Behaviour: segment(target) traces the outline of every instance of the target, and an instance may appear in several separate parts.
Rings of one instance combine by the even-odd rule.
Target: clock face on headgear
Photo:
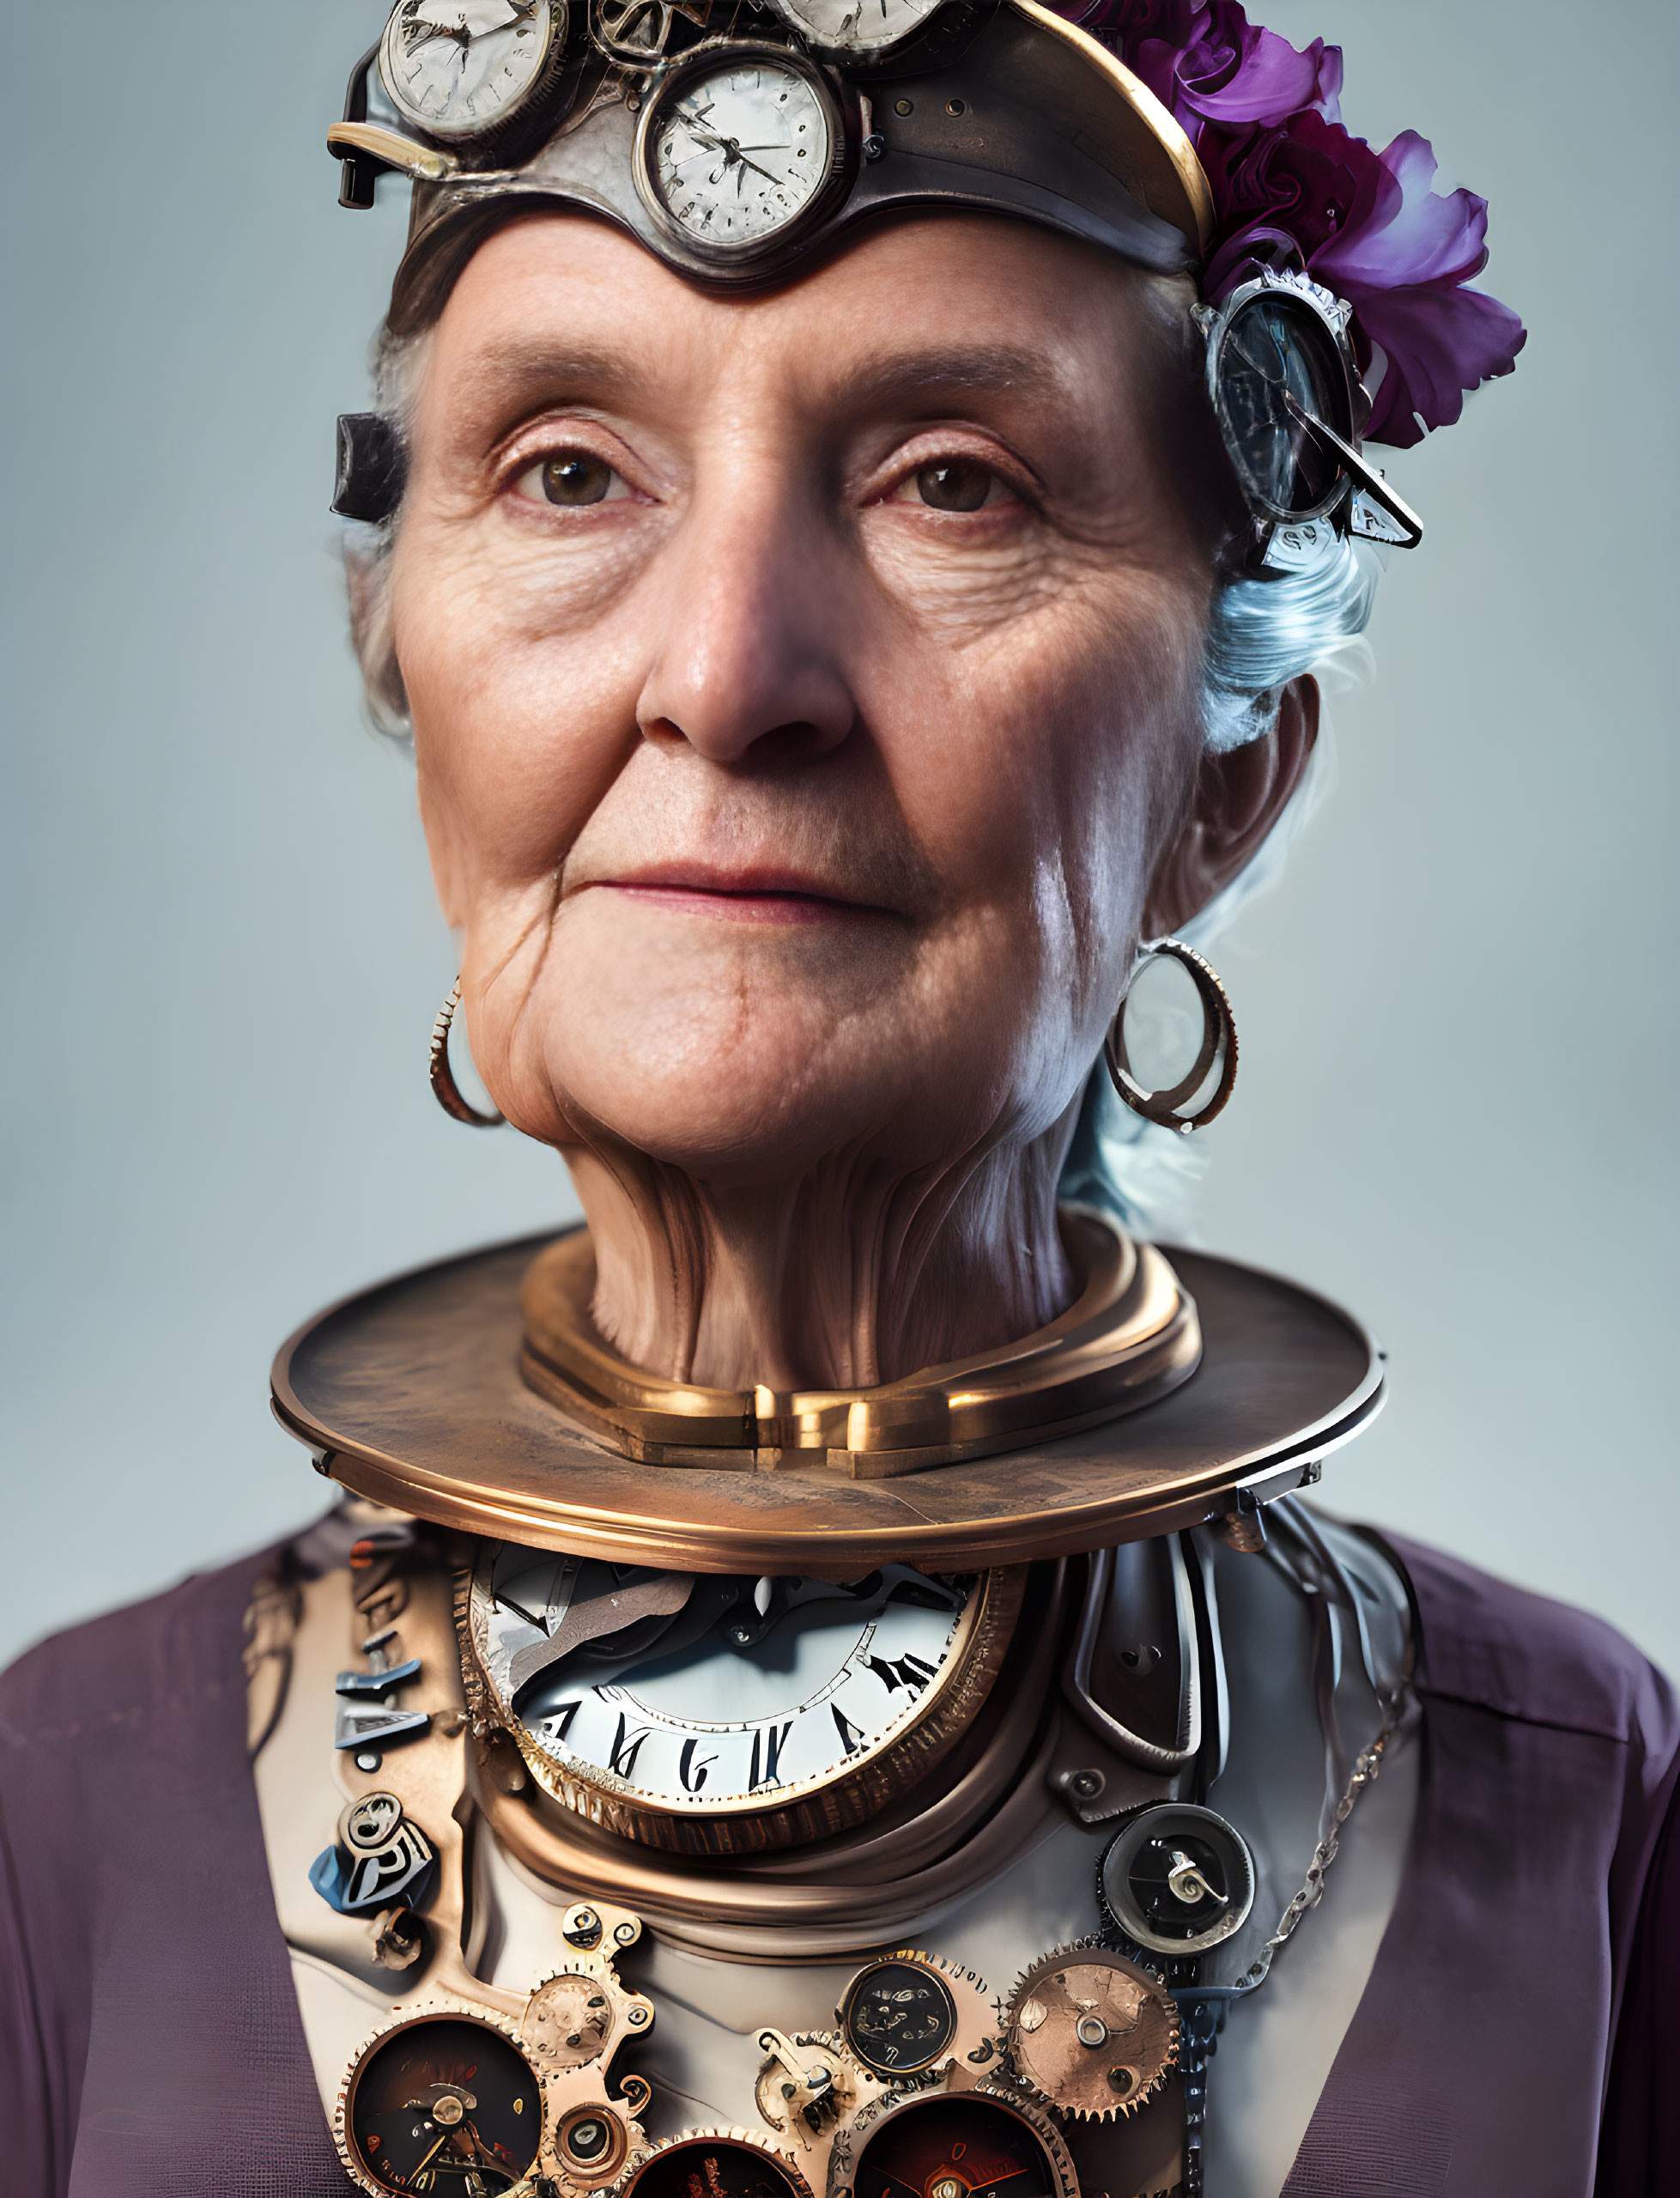
[[[669,1574],[502,1545],[487,1551],[475,1574],[468,1615],[469,1646],[501,1718],[549,1794],[632,1837],[683,1852],[721,1852],[786,1843],[855,1822],[925,1774],[983,1703],[1012,1630],[1024,1576],[1017,1572],[931,1576],[894,1564],[848,1584],[800,1578]]]
[[[649,103],[638,133],[638,187],[661,223],[700,252],[722,258],[767,246],[798,230],[825,204],[846,157],[845,127],[833,93],[820,70],[789,49],[746,44],[719,58],[702,54],[677,68]]]
[[[400,0],[387,24],[379,51],[379,71],[386,91],[403,120],[440,139],[477,137],[512,122],[550,76],[565,41],[567,16],[563,0]]]

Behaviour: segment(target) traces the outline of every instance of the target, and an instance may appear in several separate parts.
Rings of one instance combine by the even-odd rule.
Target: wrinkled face
[[[521,1129],[555,1144],[634,1148],[720,1182],[785,1181],[830,1155],[903,1175],[1044,1131],[1068,1112],[1124,984],[1153,865],[1180,822],[1199,744],[1195,687],[1210,589],[1209,541],[1189,516],[1186,378],[1170,330],[1184,301],[1096,252],[1003,220],[942,216],[879,229],[791,288],[747,301],[701,294],[603,225],[554,213],[497,232],[470,261],[434,334],[417,398],[411,471],[391,574],[393,635],[413,713],[423,816],[445,913],[463,931],[466,1011],[476,1062],[498,1105]]]

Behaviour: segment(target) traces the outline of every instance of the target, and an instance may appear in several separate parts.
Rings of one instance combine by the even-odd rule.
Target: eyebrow
[[[622,349],[556,344],[536,337],[500,343],[463,367],[458,386],[460,396],[470,404],[477,402],[502,404],[540,389],[549,392],[603,387],[632,395],[648,386],[647,374]]]
[[[999,344],[952,348],[925,347],[910,351],[885,349],[847,369],[847,383],[870,394],[887,397],[948,390],[981,392],[1000,392],[1022,386],[1039,389],[1060,379],[1052,355],[1018,345]]]
[[[1062,380],[1054,355],[1016,344],[998,343],[901,349],[888,346],[847,366],[843,378],[847,392],[869,402],[902,402],[941,393],[966,394],[998,393],[1022,387],[1048,394]],[[482,402],[501,405],[527,401],[531,394],[597,391],[633,399],[652,390],[655,379],[626,348],[560,344],[537,337],[500,343],[463,367],[459,395],[469,405]]]

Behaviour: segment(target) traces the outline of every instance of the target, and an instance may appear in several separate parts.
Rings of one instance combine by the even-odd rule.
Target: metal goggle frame
[[[1369,408],[1347,333],[1351,308],[1303,273],[1264,270],[1234,290],[1218,307],[1194,309],[1205,337],[1207,387],[1227,450],[1255,525],[1257,561],[1265,570],[1289,571],[1315,564],[1343,532],[1393,547],[1415,547],[1422,537],[1419,518],[1360,451],[1359,429]]]

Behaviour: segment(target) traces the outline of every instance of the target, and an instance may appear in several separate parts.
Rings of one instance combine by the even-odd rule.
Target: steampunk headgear
[[[1383,432],[1399,443],[1457,410],[1460,389],[1510,366],[1522,331],[1503,307],[1459,286],[1481,262],[1483,201],[1433,197],[1427,145],[1410,137],[1380,156],[1343,131],[1335,111],[1340,56],[1319,43],[1304,55],[1248,23],[1229,0],[1192,9],[1131,0],[1112,31],[1102,0],[1086,14],[1110,41],[1028,0],[399,0],[379,42],[358,64],[328,147],[343,162],[342,203],[371,205],[379,173],[407,175],[415,185],[409,240],[394,287],[389,322],[397,335],[428,325],[477,242],[509,216],[547,206],[589,214],[618,226],[688,280],[731,290],[773,284],[865,218],[898,211],[958,208],[1022,217],[1161,273],[1198,276],[1213,405],[1255,525],[1254,562],[1277,570],[1313,563],[1348,532],[1405,547],[1420,538],[1419,523],[1360,450],[1373,410],[1360,371],[1383,348]],[[364,414],[342,422],[337,512],[365,521],[387,517],[401,496],[403,452],[388,422]],[[1425,375],[1405,355],[1404,297],[1426,288],[1433,349]],[[1434,209],[1468,235],[1471,251],[1442,254]],[[1420,206],[1430,236],[1428,264],[1410,267]],[[1383,303],[1365,316],[1322,276]]]

